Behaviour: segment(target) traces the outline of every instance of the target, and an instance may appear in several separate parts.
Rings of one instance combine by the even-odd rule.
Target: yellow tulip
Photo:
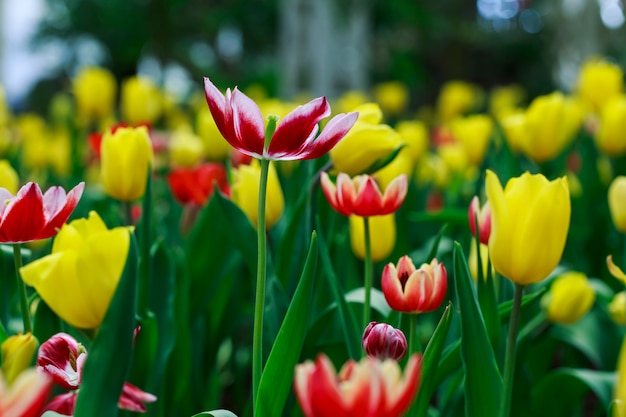
[[[429,147],[429,134],[427,126],[423,122],[417,121],[399,121],[395,128],[401,139],[406,144],[405,148],[410,154],[414,161],[417,161],[425,155]]]
[[[380,261],[386,259],[394,249],[396,240],[396,227],[394,213],[386,215],[369,217],[370,242],[371,246],[371,256],[373,261]],[[364,231],[364,224],[363,217],[353,215],[349,217],[350,237],[352,250],[356,257],[363,259],[365,258]]]
[[[47,143],[47,154],[48,164],[58,176],[64,177],[70,174],[71,166],[71,157],[72,153],[71,144],[69,133],[66,129],[62,128],[55,131],[51,134]]]
[[[450,122],[450,127],[452,135],[456,140],[462,144],[468,161],[471,165],[481,165],[483,161],[491,139],[494,124],[492,118],[486,115],[473,115],[462,118],[456,118]]]
[[[405,174],[409,179],[414,171],[415,163],[410,150],[404,147],[395,158],[391,162],[381,169],[375,172],[373,175],[381,189],[387,189],[388,185],[396,178],[402,174]]]
[[[442,87],[437,100],[437,108],[441,122],[446,122],[458,116],[466,113],[476,107],[481,100],[481,92],[476,86],[462,81],[449,81]]]
[[[584,273],[577,272],[567,272],[554,280],[548,293],[542,299],[542,305],[546,311],[548,320],[554,323],[567,324],[573,324],[585,315],[591,308],[595,300],[595,292]]]
[[[626,233],[626,176],[617,176],[611,183],[608,190],[608,203],[612,219],[616,229],[622,233]]]
[[[623,74],[621,68],[617,65],[606,60],[594,58],[587,61],[582,65],[577,82],[577,92],[580,97],[589,104],[592,111],[596,111],[602,107],[608,100],[622,92],[623,86]]]
[[[133,201],[143,196],[150,167],[153,157],[152,144],[146,127],[142,126],[135,128],[119,128],[113,134],[109,129],[103,136],[101,147],[101,178],[105,190],[111,197],[123,201]]]
[[[252,224],[256,227],[258,223],[258,210],[260,167],[258,160],[253,159],[250,165],[241,165],[233,171],[233,183],[231,189],[231,199],[246,215]],[[268,174],[266,196],[266,224],[268,228],[272,227],[279,219],[284,210],[284,198],[279,179],[273,163],[270,163]]]
[[[549,95],[539,96],[533,100],[526,112],[524,127],[524,134],[521,138],[520,147],[522,152],[533,161],[540,163],[548,161],[559,155],[570,143],[581,126],[583,121],[583,112],[581,106],[571,98],[567,98],[560,92],[555,92]]]
[[[149,78],[141,76],[136,76],[125,80],[122,86],[121,97],[121,110],[124,120],[130,124],[134,125],[147,122],[152,124],[160,117],[162,110],[162,97],[156,85]]]
[[[24,335],[20,334],[11,336],[4,341],[0,346],[2,362],[2,372],[10,386],[16,378],[27,368],[30,366],[34,354],[38,346],[37,340],[30,332]]]
[[[437,148],[437,152],[451,173],[456,174],[463,174],[469,167],[468,156],[465,151],[465,147],[460,143],[456,142],[452,142],[441,145]]]
[[[96,212],[92,211],[87,219],[83,218],[75,220],[63,226],[54,240],[51,254],[30,263],[20,269],[21,276],[25,283],[33,287],[50,308],[61,318],[76,328],[93,329],[100,325],[111,301],[125,265],[129,249],[131,227],[117,227],[109,230]]]
[[[390,81],[388,82],[381,83],[374,86],[373,93],[375,101],[379,103],[384,112],[389,115],[396,116],[402,113],[406,108],[409,102],[409,92],[406,85],[397,81]]]
[[[475,242],[472,242],[470,246],[470,251],[468,259],[468,265],[471,275],[474,280],[478,280],[478,258],[476,246]],[[487,245],[480,243],[480,252],[483,276],[486,280],[487,276],[487,271],[489,255],[489,250]],[[492,266],[492,276],[496,277],[493,273],[493,264]]]
[[[511,151],[518,153],[521,151],[522,143],[525,139],[526,132],[525,131],[525,127],[526,115],[524,111],[516,111],[501,118],[500,121],[505,139]]]
[[[496,174],[487,169],[486,180],[486,192],[492,211],[492,228],[489,243],[489,248],[493,266],[499,273],[517,284],[525,285],[544,280],[558,264],[564,249],[570,221],[571,207],[569,189],[565,176],[549,182],[542,174],[532,175],[527,172],[520,176],[509,180],[504,191]]]
[[[357,107],[368,102],[369,98],[366,94],[359,90],[352,90],[346,92],[337,99],[336,105],[333,105],[332,108],[338,113],[346,113],[352,111]]]
[[[386,158],[403,143],[398,133],[388,125],[379,124],[383,114],[377,105],[367,104],[353,110],[359,111],[359,118],[355,124],[342,140],[330,151],[330,158],[337,172],[343,172],[351,176],[361,174],[376,163]]]
[[[192,167],[198,164],[202,158],[204,147],[202,141],[193,133],[189,127],[180,127],[172,133],[169,145],[169,154],[172,165],[180,167]]]
[[[73,92],[75,97],[78,116],[82,121],[100,121],[112,115],[114,111],[117,84],[115,78],[111,72],[106,69],[97,67],[88,67],[81,69],[73,81]]]
[[[609,156],[614,157],[620,156],[626,154],[626,95],[620,94],[608,100],[601,110],[600,115],[600,125],[598,130],[595,135],[595,142],[598,149],[602,152]]]
[[[231,146],[220,133],[208,107],[205,105],[197,114],[196,127],[198,135],[202,141],[203,145],[203,152],[206,157],[211,160],[222,160],[226,159],[233,148]]]
[[[496,87],[490,92],[489,101],[489,111],[494,117],[499,118],[514,111],[523,101],[526,95],[524,89],[518,85],[509,85],[507,86],[502,86]]]
[[[613,321],[618,324],[622,326],[626,325],[626,291],[621,291],[614,296],[608,307],[609,314]]]
[[[0,161],[0,187],[7,189],[12,195],[16,195],[19,187],[19,178],[17,173],[8,160],[4,159]]]

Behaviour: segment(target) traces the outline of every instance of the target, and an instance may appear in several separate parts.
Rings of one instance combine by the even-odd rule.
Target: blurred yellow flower
[[[196,127],[197,133],[202,141],[204,155],[210,160],[222,160],[226,159],[233,148],[231,146],[224,138],[219,131],[209,109],[206,104],[197,112]]]
[[[608,190],[608,202],[612,220],[617,230],[623,233],[626,233],[626,176],[617,176],[611,183]]]
[[[389,164],[374,173],[373,176],[382,190],[387,189],[388,185],[396,178],[402,174],[406,174],[407,178],[411,178],[415,165],[414,160],[409,149],[403,148]]]
[[[54,240],[51,254],[30,263],[20,269],[21,276],[25,283],[34,287],[45,302],[58,316],[71,325],[83,329],[91,329],[99,327],[109,306],[125,265],[129,249],[131,227],[117,227],[109,230],[95,211],[91,211],[88,218],[77,219],[63,226]]]
[[[609,156],[614,157],[620,156],[626,154],[626,95],[621,94],[613,97],[607,101],[600,111],[600,124],[595,136],[595,142],[598,149],[602,152]]]
[[[595,292],[584,273],[570,271],[556,278],[552,283],[549,292],[542,297],[542,305],[546,311],[548,320],[554,323],[567,324],[573,324],[587,314],[595,301]]]
[[[12,195],[16,195],[19,187],[19,178],[17,173],[11,165],[9,161],[5,159],[0,160],[0,187],[7,189]]]
[[[451,143],[447,143],[442,145],[437,148],[437,153],[444,162],[451,173],[459,174],[463,174],[469,166],[468,156],[463,145],[458,142],[453,142]]]
[[[73,91],[76,102],[77,115],[82,122],[99,121],[105,119],[113,114],[115,102],[117,85],[115,78],[111,72],[104,68],[94,67],[86,67],[81,69],[73,80]]]
[[[201,161],[203,155],[204,147],[200,138],[194,134],[189,126],[182,126],[172,133],[169,144],[169,153],[171,164],[178,167],[193,167]]]
[[[417,164],[414,177],[417,184],[423,186],[431,184],[440,189],[445,187],[449,182],[451,178],[451,173],[446,163],[438,154],[428,152],[421,162]]]
[[[72,156],[71,141],[68,130],[64,128],[57,128],[53,133],[52,131],[47,144],[48,149],[47,154],[48,163],[57,176],[65,177],[69,175],[71,168]]]
[[[150,78],[142,76],[135,76],[125,80],[122,85],[121,98],[121,111],[124,121],[130,124],[134,125],[147,122],[152,124],[160,117],[162,110],[162,99],[160,91]]]
[[[352,90],[346,92],[337,99],[336,104],[332,107],[336,113],[347,113],[354,110],[357,107],[366,103],[371,100],[366,94],[359,90]]]
[[[526,94],[523,88],[519,85],[498,86],[492,89],[489,96],[489,111],[494,117],[498,118],[510,114],[516,110],[521,104],[524,101]]]
[[[564,249],[570,222],[571,206],[569,190],[566,177],[562,177],[549,182],[542,174],[531,175],[528,171],[521,176],[509,180],[504,191],[496,174],[487,169],[486,178],[486,192],[492,211],[492,229],[489,242],[489,248],[492,262],[496,271],[517,284],[525,285],[544,280],[558,264]]]
[[[612,301],[608,305],[608,310],[611,317],[614,322],[622,326],[626,325],[626,291],[622,291],[614,295]]]
[[[237,168],[233,170],[233,183],[231,189],[231,199],[246,215],[252,224],[257,228],[258,219],[259,182],[260,176],[260,165],[258,159],[253,159],[249,165],[241,165]],[[270,163],[268,174],[266,196],[266,222],[267,228],[271,228],[278,221],[284,210],[284,198],[280,182],[273,163]]]
[[[147,178],[153,157],[153,150],[148,131],[145,126],[135,128],[119,128],[113,133],[108,129],[103,136],[101,147],[101,175],[102,183],[107,194],[116,199],[123,201],[132,201],[144,196]]]
[[[408,87],[404,84],[398,81],[389,81],[374,85],[373,92],[374,100],[379,103],[384,113],[393,116],[397,116],[403,112],[407,107],[410,99],[409,94]]]
[[[611,275],[622,282],[624,284],[626,284],[626,274],[617,265],[616,266],[612,260],[612,255],[608,255],[606,259],[607,267]]]
[[[461,81],[450,81],[442,86],[437,101],[437,109],[439,116],[441,122],[447,122],[455,117],[466,113],[475,108],[481,100],[481,93],[478,87],[469,83]]]
[[[372,260],[375,262],[386,259],[394,249],[396,240],[396,227],[394,213],[381,216],[374,216],[368,217],[370,234],[371,254]],[[364,234],[364,224],[363,217],[352,215],[349,218],[350,238],[352,250],[356,257],[363,260],[365,257]]]
[[[38,345],[37,339],[30,333],[9,336],[0,346],[2,363],[1,370],[5,377],[8,384],[11,385],[16,378],[30,365]]]
[[[494,124],[492,118],[486,115],[473,115],[471,116],[454,118],[450,123],[451,132],[454,138],[463,145],[463,148],[469,164],[477,166],[481,165],[483,161],[491,139]]]
[[[404,149],[409,152],[414,161],[416,162],[422,158],[429,149],[430,142],[428,129],[424,122],[418,121],[401,121],[396,124],[395,129],[400,136],[401,139],[406,145]]]
[[[577,93],[589,106],[592,112],[597,112],[608,100],[622,92],[623,86],[623,74],[621,68],[617,65],[604,59],[596,58],[589,59],[583,63],[580,70],[577,83]]]
[[[522,143],[525,139],[526,132],[525,131],[525,127],[526,117],[525,112],[520,110],[504,116],[499,120],[507,143],[512,152],[517,153],[521,152]]]
[[[468,260],[468,265],[471,275],[474,280],[478,280],[478,258],[476,244],[473,240],[470,246],[470,250]],[[480,252],[483,276],[486,280],[487,276],[487,272],[489,255],[489,250],[488,245],[480,243]],[[495,279],[494,269],[492,264],[492,275]]]

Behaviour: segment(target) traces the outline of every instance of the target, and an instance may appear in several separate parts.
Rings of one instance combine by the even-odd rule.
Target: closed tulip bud
[[[384,323],[371,322],[366,328],[362,337],[362,346],[367,355],[371,357],[375,357],[381,360],[390,359],[398,361],[404,357],[407,349],[407,341],[404,333],[400,330],[395,328],[388,324]]]
[[[542,298],[542,305],[546,311],[548,319],[553,323],[568,324],[573,324],[585,315],[591,308],[595,300],[595,292],[584,274],[577,272],[569,272],[556,278],[552,284],[549,292]]]
[[[373,176],[378,184],[383,189],[387,189],[394,180],[401,175],[411,178],[414,171],[415,163],[408,148],[403,148],[392,161],[381,169],[375,172]]]
[[[490,116],[484,115],[473,115],[466,117],[453,119],[450,123],[451,132],[454,138],[463,145],[468,162],[473,165],[481,165],[484,159],[487,150],[490,143],[494,124]]]
[[[153,150],[148,131],[144,125],[136,128],[118,128],[114,133],[109,130],[104,134],[101,145],[101,176],[103,185],[107,194],[116,199],[123,201],[132,201],[144,196],[147,179],[153,158]]]
[[[373,92],[374,97],[377,103],[379,103],[384,113],[394,116],[401,114],[406,108],[409,102],[409,92],[406,85],[397,81],[390,81],[388,82],[380,83],[374,87]]]
[[[622,326],[626,326],[626,291],[621,291],[615,295],[611,301],[608,306],[609,314],[613,321],[618,324]]]
[[[437,152],[439,156],[444,163],[448,170],[448,172],[460,175],[464,174],[469,169],[469,161],[463,145],[457,142],[447,143],[442,145],[437,148]]]
[[[336,103],[338,112],[348,112],[368,102],[370,99],[367,94],[366,94],[360,90],[352,90],[344,93],[338,98]]]
[[[408,313],[420,313],[432,311],[438,308],[443,301],[447,290],[447,273],[443,264],[434,259],[429,264],[423,263],[418,270],[410,258],[405,255],[399,259],[397,266],[392,263],[387,264],[383,271],[381,282],[382,291],[387,302],[393,310]]]
[[[112,73],[106,69],[95,67],[82,68],[73,81],[73,92],[75,97],[77,112],[80,119],[84,121],[102,121],[112,115],[114,111],[117,83]]]
[[[124,81],[122,86],[121,97],[121,111],[124,120],[130,124],[153,123],[160,117],[162,110],[162,97],[156,85],[149,78],[142,76],[134,76]]]
[[[234,180],[231,189],[231,199],[246,215],[252,224],[257,228],[258,222],[258,210],[260,167],[258,160],[254,160],[248,165],[241,165],[233,171]],[[266,196],[266,224],[268,228],[272,227],[279,219],[283,212],[284,208],[284,199],[282,190],[279,179],[273,164],[270,164],[268,174]]]
[[[359,118],[352,128],[344,137],[330,152],[330,157],[336,170],[352,176],[366,172],[372,167],[389,157],[402,143],[400,136],[393,128],[384,124],[379,124],[382,117],[382,113],[379,107],[367,104],[354,109],[359,112]]]
[[[19,186],[19,178],[17,173],[8,160],[2,159],[4,160],[0,160],[0,187],[4,188],[14,195],[17,193]]]
[[[476,220],[478,223],[478,236],[480,243],[486,245],[488,244],[491,231],[491,210],[488,200],[481,208],[479,205],[479,201],[478,196],[474,196],[470,204],[468,212],[468,217],[470,229],[473,237],[477,235],[476,228]]]
[[[233,149],[231,145],[227,142],[221,134],[208,108],[205,106],[198,111],[196,125],[197,132],[203,144],[203,154],[210,160],[225,160]]]
[[[620,94],[607,101],[600,111],[600,124],[595,136],[595,142],[598,149],[605,154],[612,157],[623,156],[626,152],[626,95]]]
[[[16,378],[27,368],[29,367],[38,345],[36,338],[31,333],[10,336],[1,344],[2,372],[10,386]]]
[[[525,285],[544,280],[558,264],[564,249],[570,222],[571,206],[568,184],[565,176],[549,182],[542,174],[532,175],[527,172],[520,176],[509,180],[504,191],[497,176],[491,171],[487,169],[486,180],[486,191],[492,214],[492,226],[489,247],[492,263],[496,271],[517,284]]]
[[[386,259],[394,249],[396,241],[396,230],[395,217],[392,212],[391,214],[379,216],[373,216],[368,218],[371,240],[370,245],[372,261],[376,262]],[[349,217],[350,235],[351,248],[355,256],[360,259],[365,259],[364,226],[363,218],[358,216],[353,215]]]
[[[608,194],[608,202],[611,215],[615,228],[622,233],[626,233],[626,176],[617,176],[612,182],[609,187]]]
[[[190,168],[198,164],[202,158],[204,147],[202,142],[189,128],[183,127],[179,127],[172,135],[169,145],[169,150],[170,160],[173,166]]]
[[[33,287],[50,308],[61,318],[74,327],[85,329],[93,329],[99,327],[108,308],[124,268],[130,245],[130,227],[117,227],[109,230],[96,212],[92,211],[87,219],[83,218],[75,220],[62,226],[53,243],[51,254],[33,261],[20,269],[21,276],[25,283]]]
[[[413,159],[413,161],[418,161],[425,155],[429,147],[429,134],[428,129],[425,123],[418,121],[399,121],[395,128],[401,139],[406,145],[401,152],[408,152]]]
[[[495,87],[490,93],[489,100],[489,112],[497,118],[512,112],[524,101],[526,94],[523,88],[519,85],[512,85]]]
[[[623,86],[623,74],[621,68],[617,65],[606,60],[594,58],[587,61],[581,66],[577,84],[577,92],[580,97],[588,103],[592,111],[596,111],[602,107],[608,100],[622,92]]]
[[[517,111],[502,117],[500,122],[504,135],[504,137],[509,147],[513,152],[517,153],[521,152],[522,143],[525,139],[526,132],[525,131],[526,114],[522,111]]]

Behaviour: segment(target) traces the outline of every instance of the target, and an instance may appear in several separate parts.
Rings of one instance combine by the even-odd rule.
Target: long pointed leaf
[[[197,414],[191,417],[200,417],[204,416],[213,417],[237,417],[235,414],[227,410],[220,409],[218,410],[208,411]]]

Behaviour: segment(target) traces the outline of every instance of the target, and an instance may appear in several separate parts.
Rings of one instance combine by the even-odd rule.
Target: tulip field
[[[53,101],[48,114],[11,111],[0,94],[0,310],[0,417],[104,417],[142,415],[157,417],[459,417],[555,417],[626,416],[626,238],[626,100],[623,67],[597,56],[579,67],[574,89],[528,98],[518,84],[488,89],[458,79],[443,84],[436,101],[418,110],[410,105],[407,87],[394,81],[335,97],[306,97],[294,102],[271,97],[250,86],[220,85],[208,73],[188,99],[175,102],[145,75],[118,80],[105,68],[85,67]]]

